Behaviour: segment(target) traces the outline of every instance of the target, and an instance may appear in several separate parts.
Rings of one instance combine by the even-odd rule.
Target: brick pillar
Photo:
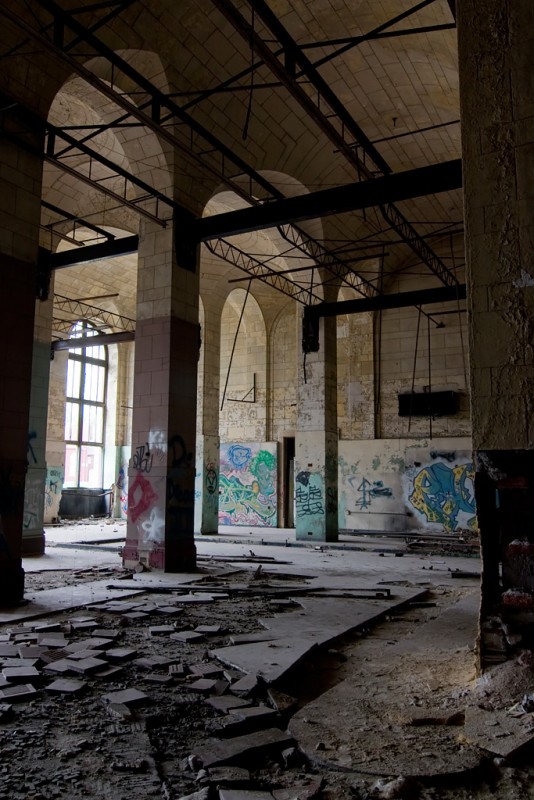
[[[40,160],[31,156],[5,138],[0,138],[0,178],[3,186],[0,195],[0,211],[2,222],[0,233],[0,333],[2,344],[0,348],[0,606],[16,603],[23,598],[24,576],[21,563],[25,479],[28,462],[27,458],[36,288],[36,272],[42,169]],[[13,119],[6,122],[16,128],[24,130],[24,120]]]
[[[336,334],[336,318],[320,320],[320,352],[307,354],[304,367],[301,357],[298,370],[297,427],[295,444],[296,452],[295,456],[296,538],[311,541],[336,541],[338,537],[337,493],[338,465]]]
[[[482,594],[482,664],[488,647],[484,617],[502,614],[512,627],[522,612],[503,603],[502,589],[527,590],[521,609],[534,611],[532,508],[534,497],[534,271],[532,260],[534,233],[534,4],[529,0],[504,3],[499,0],[458,0],[459,55],[470,338],[470,366],[473,445],[476,469],[475,488],[481,536],[483,565]],[[525,541],[521,569],[510,569],[509,558],[522,560],[509,551],[512,541]],[[501,590],[498,562],[503,564]]]
[[[147,225],[140,238],[132,432],[132,457],[129,464],[128,515],[127,541],[122,555],[126,566],[140,562],[147,566],[171,572],[193,570],[197,564],[194,540],[195,449],[197,374],[199,348],[198,303],[198,271],[195,259],[184,256],[180,263],[176,257],[173,225],[170,221],[166,230]],[[177,239],[186,233],[177,226],[175,234]]]
[[[219,422],[220,345],[221,339],[221,307],[210,304],[205,306],[205,311],[201,334],[202,341],[200,379],[198,406],[196,465],[195,530],[203,534],[218,534],[219,484],[219,455],[220,451]]]

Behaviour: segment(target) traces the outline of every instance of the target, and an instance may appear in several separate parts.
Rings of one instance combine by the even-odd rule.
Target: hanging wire
[[[240,329],[246,305],[250,291],[252,280],[250,279],[247,287],[245,296],[238,323],[235,334],[228,367],[220,410],[222,411],[224,406],[231,368]]]
[[[416,338],[413,363],[412,378],[411,388],[410,407],[408,426],[408,433],[411,429],[412,418],[413,402],[414,389],[415,385],[415,376],[417,359],[419,338],[420,326],[421,318],[422,314],[421,309],[419,309],[417,325]]]

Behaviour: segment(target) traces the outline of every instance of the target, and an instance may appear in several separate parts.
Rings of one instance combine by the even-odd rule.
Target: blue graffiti
[[[247,465],[250,460],[252,452],[250,448],[239,444],[235,444],[228,448],[227,454],[228,462],[237,469],[241,469]]]
[[[413,506],[431,522],[442,524],[446,530],[455,530],[458,524],[458,515],[463,512],[474,516],[476,512],[473,491],[474,468],[472,463],[458,465],[452,468],[442,463],[436,463],[423,467],[415,477],[413,483],[413,491],[409,498]],[[467,522],[467,526],[473,529],[476,525],[476,517],[472,516]]]

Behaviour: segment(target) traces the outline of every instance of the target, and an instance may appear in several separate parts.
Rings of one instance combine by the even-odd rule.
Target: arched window
[[[105,419],[105,403],[108,365],[107,350],[104,345],[70,349],[67,370],[65,429],[66,452],[65,457],[65,486],[72,487],[101,488],[103,479],[103,462]],[[69,338],[91,337],[97,334],[97,330],[86,320],[77,322],[72,328]]]

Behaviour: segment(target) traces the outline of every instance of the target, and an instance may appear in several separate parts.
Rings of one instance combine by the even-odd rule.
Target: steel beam
[[[139,238],[136,234],[97,244],[84,246],[80,248],[53,253],[43,248],[39,248],[39,261],[48,265],[52,270],[61,269],[82,264],[109,259],[132,254],[138,251]]]
[[[322,303],[306,307],[304,313],[305,318],[310,319],[384,310],[461,300],[466,299],[466,284],[459,284],[452,287],[441,286],[433,288],[393,294],[383,294],[377,297],[356,299],[331,303]]]
[[[441,163],[329,189],[276,201],[258,206],[197,219],[193,225],[195,237],[202,241],[273,227],[287,223],[353,211],[455,189],[462,188],[462,174],[461,159]]]
[[[358,176],[368,178],[381,173],[387,175],[392,170],[361,129],[348,110],[282,24],[265,0],[245,0],[251,8],[251,13],[260,18],[269,31],[281,45],[283,58],[278,50],[274,51],[258,34],[255,29],[236,8],[232,0],[211,0],[214,4],[282,82],[308,115],[318,126],[334,145],[356,169]],[[390,203],[388,221],[394,225],[400,224],[404,230],[403,238],[407,244],[439,279],[446,285],[457,285],[456,277],[426,243],[421,242],[418,233]],[[316,91],[318,97],[314,98],[302,87],[297,78],[297,68]],[[418,7],[427,5],[433,0],[423,0]],[[379,205],[380,212],[384,215],[384,209]],[[347,134],[353,141],[348,141]]]
[[[94,336],[90,336],[57,340],[52,343],[52,351],[60,351],[84,348],[94,347],[102,345],[111,345],[135,340],[135,331],[119,331],[121,332],[106,334],[98,334]]]

